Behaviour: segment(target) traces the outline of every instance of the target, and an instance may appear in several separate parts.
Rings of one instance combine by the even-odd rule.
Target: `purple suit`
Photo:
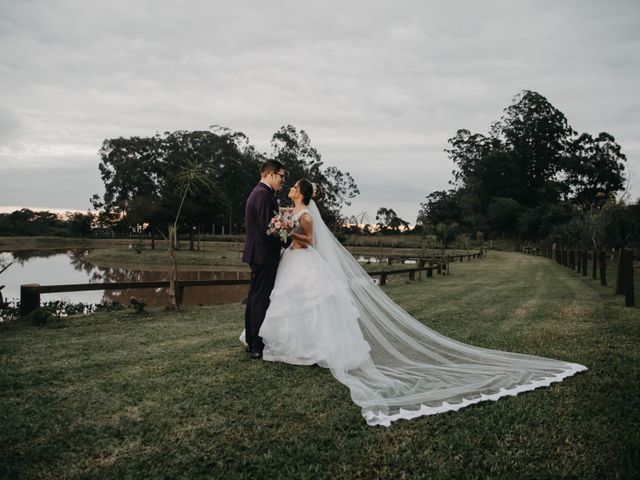
[[[245,210],[245,230],[246,234],[243,253],[242,261],[251,265],[268,265],[277,266],[279,262],[281,245],[279,239],[266,233],[269,222],[278,210],[278,205],[272,189],[261,181],[254,188],[247,200]]]
[[[273,190],[267,185],[260,181],[254,188],[247,200],[245,210],[245,229],[246,233],[242,261],[249,264],[251,268],[251,283],[246,305],[245,318],[245,334],[250,352],[262,352],[264,345],[259,334],[269,303],[269,298],[274,285],[277,269],[280,259],[281,244],[278,238],[266,234],[266,230],[271,219],[278,210],[278,205]]]

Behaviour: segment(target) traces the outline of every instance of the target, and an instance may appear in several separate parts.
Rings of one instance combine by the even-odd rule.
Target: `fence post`
[[[621,273],[621,280],[624,296],[625,294],[625,306],[635,306],[634,278],[633,263],[633,250],[629,249],[622,249],[620,252],[619,261]]]
[[[37,284],[27,284],[21,285],[20,306],[20,316],[25,316],[34,311],[40,307],[40,294],[37,288],[41,285]]]
[[[625,250],[620,248],[617,255],[618,259],[617,267],[616,288],[616,292],[615,290],[616,295],[625,294],[625,279],[623,271],[623,257]]]
[[[587,275],[587,271],[588,267],[587,263],[588,257],[588,252],[587,250],[583,250],[581,255],[582,259],[582,274],[585,278]]]
[[[415,280],[415,271],[413,270],[409,272],[409,280]]]
[[[380,286],[382,286],[386,285],[387,279],[387,273],[385,272],[386,273],[382,273],[380,279]]]
[[[418,268],[420,269],[418,272],[418,280],[421,281],[422,279],[422,269],[424,268],[425,264],[425,260],[422,258],[420,258],[418,262]]]
[[[592,252],[591,250],[592,260],[592,278],[594,281],[597,277],[597,259],[596,252],[594,249]]]
[[[577,273],[581,273],[582,269],[582,254],[581,250],[579,250],[575,253],[577,253],[577,263],[576,265],[577,269]]]
[[[179,307],[183,304],[184,298],[184,293],[185,287],[177,283],[176,286],[176,303]]]
[[[599,258],[600,278],[600,282],[601,286],[605,286],[607,285],[606,280],[606,252],[603,250],[599,252]]]

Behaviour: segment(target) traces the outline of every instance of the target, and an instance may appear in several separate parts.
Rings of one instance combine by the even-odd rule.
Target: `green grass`
[[[420,321],[446,335],[475,345],[552,357],[587,365],[590,370],[550,387],[440,415],[399,422],[388,428],[367,426],[346,390],[324,369],[248,360],[237,339],[243,323],[242,305],[192,308],[176,313],[156,310],[146,317],[124,312],[69,318],[55,328],[15,324],[0,326],[0,478],[464,478],[633,478],[640,467],[640,310],[624,308],[622,299],[607,289],[543,258],[513,253],[490,252],[487,259],[452,264],[450,277],[439,276],[410,284],[405,276],[391,277],[386,292]]]
[[[95,242],[95,240],[76,238],[50,237],[43,236],[41,237],[8,237],[0,236],[0,251],[26,250],[39,249],[52,249],[75,248],[85,248]],[[113,241],[102,241],[111,243]]]
[[[188,251],[188,243],[183,242],[182,248],[177,253],[179,267],[209,267],[214,266],[231,267],[235,270],[248,270],[248,266],[241,261],[243,243],[221,242],[209,242],[205,245],[201,245],[201,250]],[[170,258],[168,250],[164,246],[160,246],[155,249],[146,248],[139,254],[133,249],[125,247],[101,248],[91,251],[85,258],[96,265],[109,267],[143,265],[147,268],[155,266],[164,268],[168,268]]]

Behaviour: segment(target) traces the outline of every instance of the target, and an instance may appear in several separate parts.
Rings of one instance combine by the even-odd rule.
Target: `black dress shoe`
[[[262,352],[250,352],[250,355],[249,355],[251,359],[261,359],[262,357]]]

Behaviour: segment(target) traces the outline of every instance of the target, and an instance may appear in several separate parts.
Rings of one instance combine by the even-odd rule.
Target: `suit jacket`
[[[278,206],[273,190],[267,185],[261,182],[254,187],[247,200],[245,208],[245,240],[242,261],[253,265],[268,265],[277,266],[279,262],[281,244],[279,239],[266,233],[269,222],[278,211]]]

